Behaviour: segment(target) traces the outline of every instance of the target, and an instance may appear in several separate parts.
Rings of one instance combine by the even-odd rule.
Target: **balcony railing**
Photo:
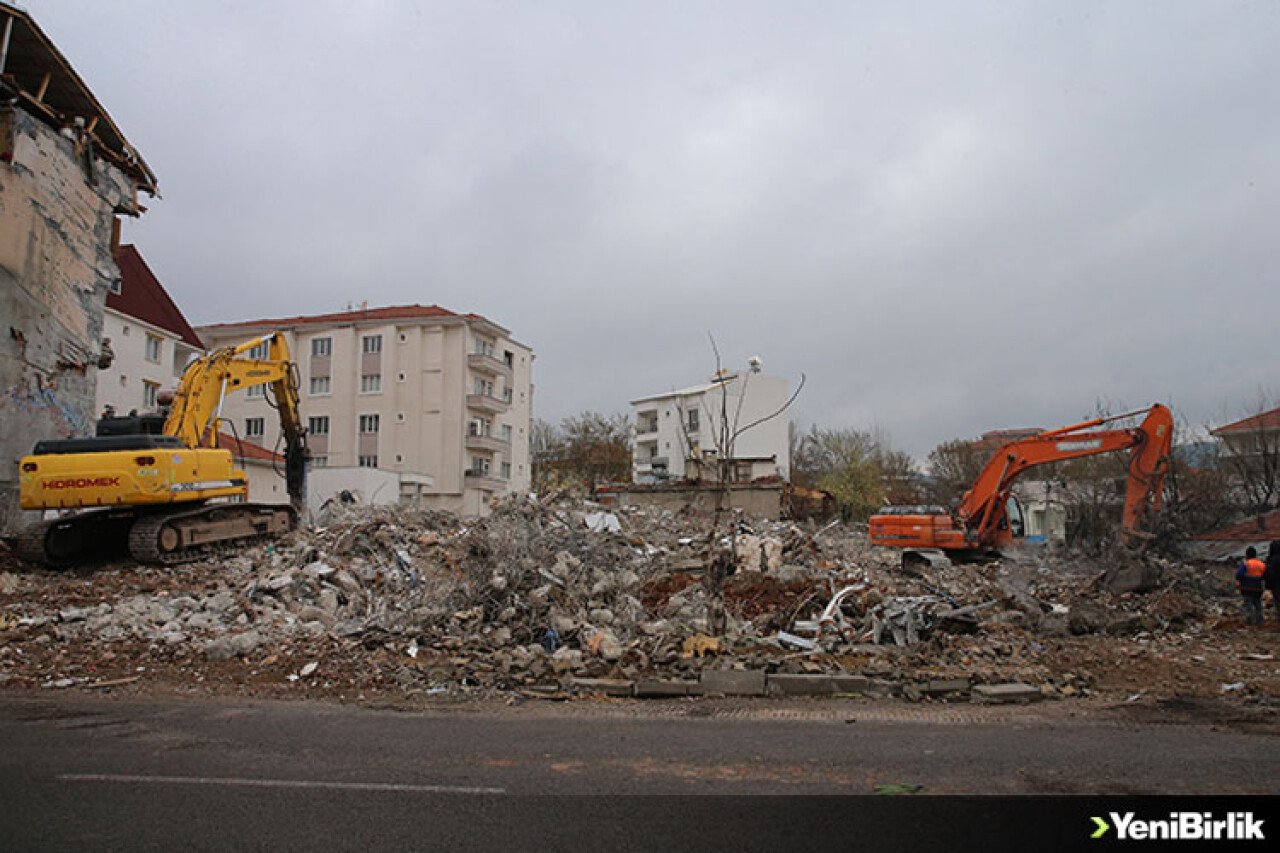
[[[479,353],[469,353],[468,358],[468,364],[473,370],[491,375],[510,377],[512,373],[512,367],[503,360],[491,354]]]
[[[509,402],[495,396],[487,394],[471,394],[467,396],[467,406],[474,410],[492,413],[501,413],[507,411],[509,407]]]
[[[468,434],[465,442],[467,449],[500,452],[509,452],[511,445],[510,441],[504,440],[496,436],[479,434]]]
[[[505,490],[508,485],[508,481],[500,476],[493,473],[488,473],[472,469],[465,469],[464,474],[465,485],[469,488],[477,488],[495,491]]]

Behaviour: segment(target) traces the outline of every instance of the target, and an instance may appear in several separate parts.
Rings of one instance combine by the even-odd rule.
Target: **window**
[[[148,333],[146,336],[145,349],[145,357],[148,362],[159,363],[161,359],[162,343],[162,338]]]
[[[331,381],[329,376],[323,377],[312,377],[310,380],[310,395],[326,395],[330,394],[331,388]]]
[[[406,333],[401,332],[398,336],[398,341],[402,344],[407,342],[408,336]]]
[[[501,475],[503,479],[510,479],[511,475],[511,464],[504,461],[501,465]]]
[[[265,398],[265,385],[256,385],[254,386],[250,386],[246,391],[246,396],[252,398]]]
[[[308,420],[308,432],[312,435],[328,435],[330,430],[329,416],[311,416]]]
[[[153,408],[157,406],[157,397],[160,384],[143,380],[143,401],[144,407]]]
[[[328,337],[316,338],[311,341],[311,356],[330,356],[332,352],[332,339]]]
[[[118,295],[122,295],[122,279],[113,279],[110,286],[111,293]]]
[[[482,396],[493,396],[494,387],[491,381],[478,378],[474,379],[474,394]]]
[[[397,381],[402,383],[406,381],[406,374],[403,372],[399,372],[397,375]]]
[[[402,464],[403,462],[403,455],[401,454],[396,454],[395,459],[396,463],[398,464]]]
[[[512,426],[508,424],[503,424],[501,427],[501,437],[503,441],[510,442],[512,439]]]
[[[696,409],[692,409],[687,412],[687,428],[689,433],[696,433],[699,429],[699,411]]]
[[[362,434],[375,434],[379,432],[379,426],[380,416],[377,414],[363,414],[359,416],[359,432]]]
[[[358,457],[358,467],[376,468],[378,464],[378,457],[375,455],[363,455]]]
[[[512,351],[504,351],[503,359],[505,363],[508,368],[514,368],[514,357]]]
[[[312,468],[323,468],[328,467],[328,457],[323,455],[311,456],[309,461]]]
[[[493,356],[494,354],[494,346],[493,342],[479,338],[475,339],[475,354]]]
[[[382,335],[372,335],[362,337],[362,353],[369,354],[380,353],[382,350]]]
[[[473,476],[488,476],[491,468],[491,460],[480,457],[473,457],[470,472]]]
[[[381,393],[381,374],[361,375],[361,393]]]
[[[396,423],[406,423],[406,416],[404,412],[396,412]]]
[[[504,388],[502,396],[503,401],[507,403],[511,403],[513,398],[513,392],[511,388]]]
[[[474,436],[490,436],[492,431],[492,421],[482,418],[473,418],[470,423],[469,428],[469,435]]]
[[[254,359],[260,360],[268,358],[268,345],[265,341],[254,346],[248,350],[247,355],[248,359]]]
[[[263,438],[265,431],[265,418],[261,417],[255,417],[245,419],[245,438]]]

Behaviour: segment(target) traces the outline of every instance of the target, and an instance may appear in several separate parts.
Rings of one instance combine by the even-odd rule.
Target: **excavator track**
[[[217,504],[191,508],[145,512],[117,509],[101,510],[37,522],[28,526],[18,536],[16,554],[25,561],[55,568],[65,567],[128,555],[141,562],[177,564],[233,551],[249,543],[271,538],[293,530],[297,523],[297,514],[291,506],[251,504]]]
[[[63,567],[123,554],[127,531],[132,524],[133,512],[114,509],[104,509],[81,514],[39,521],[24,528],[18,536],[16,554],[26,562],[54,567]]]
[[[130,555],[138,561],[167,564],[190,562],[223,552],[228,547],[238,548],[248,543],[267,539],[294,530],[297,522],[297,513],[290,506],[255,504],[218,504],[180,512],[151,513],[140,517],[129,530],[128,545]]]

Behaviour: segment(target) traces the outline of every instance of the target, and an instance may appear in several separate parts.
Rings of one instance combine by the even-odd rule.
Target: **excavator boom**
[[[1017,536],[1010,523],[1009,508],[1014,480],[1028,469],[1041,465],[1105,453],[1127,450],[1131,452],[1122,527],[1126,539],[1142,537],[1141,527],[1147,518],[1160,508],[1165,474],[1172,445],[1173,421],[1170,409],[1158,403],[1146,410],[1107,418],[1101,418],[1043,432],[1005,445],[993,455],[953,513],[913,512],[891,507],[870,519],[870,536],[872,544],[908,548],[939,549],[950,552],[993,551],[1013,543]],[[1108,424],[1145,413],[1144,420],[1135,428],[1110,428]]]

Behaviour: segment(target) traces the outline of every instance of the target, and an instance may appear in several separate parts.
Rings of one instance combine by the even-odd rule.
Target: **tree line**
[[[888,433],[881,428],[866,430],[811,425],[806,431],[792,423],[790,441],[792,484],[830,494],[843,519],[861,523],[885,505],[926,504],[954,508],[998,447],[972,438],[954,438],[936,445],[921,466],[910,454],[895,449]],[[1181,421],[1165,485],[1165,508],[1158,522],[1163,535],[1174,539],[1207,532],[1235,521],[1280,508],[1280,415],[1275,398],[1261,394],[1242,416],[1267,423],[1266,414],[1278,412],[1272,427],[1253,430],[1231,438],[1211,436]],[[588,411],[553,424],[536,419],[531,432],[535,491],[566,490],[589,494],[603,482],[630,482],[632,466],[631,427],[629,416]],[[1069,537],[1080,545],[1105,541],[1117,524],[1127,476],[1128,453],[1115,453],[1041,466],[1023,477],[1066,508]],[[1105,405],[1089,417],[1106,416]]]

